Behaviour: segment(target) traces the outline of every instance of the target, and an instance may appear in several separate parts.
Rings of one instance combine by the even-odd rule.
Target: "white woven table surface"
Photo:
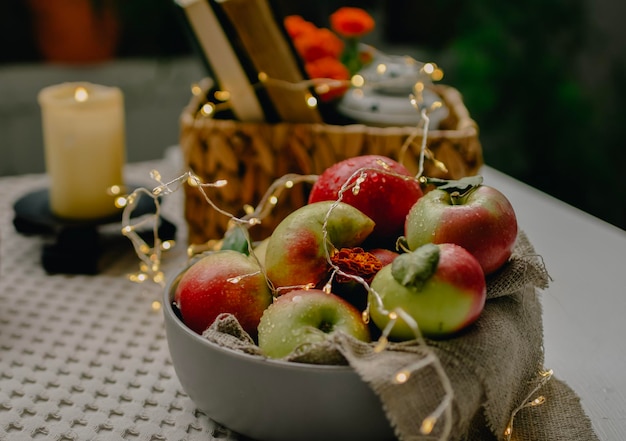
[[[45,176],[31,175],[0,178],[0,440],[188,440],[235,439],[234,435],[215,424],[196,408],[180,386],[169,357],[161,310],[152,305],[161,298],[161,287],[151,283],[136,284],[128,280],[127,274],[137,271],[139,261],[127,239],[114,240],[102,259],[105,267],[98,276],[76,275],[47,275],[40,264],[43,243],[51,241],[50,237],[20,235],[13,226],[13,202],[22,196],[47,184]],[[164,260],[166,272],[184,264],[185,233],[182,218],[182,197],[174,195],[163,201],[164,216],[179,226],[178,245]],[[149,170],[157,167],[165,179],[176,176],[171,164],[163,162],[128,165],[126,178],[151,188],[154,184],[149,177]],[[115,237],[117,225],[105,233]]]

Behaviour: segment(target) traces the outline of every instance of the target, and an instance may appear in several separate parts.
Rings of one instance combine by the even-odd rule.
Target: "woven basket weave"
[[[333,164],[346,158],[367,154],[377,154],[400,160],[412,173],[417,174],[423,131],[414,127],[374,127],[357,124],[345,125],[279,123],[251,123],[203,117],[198,111],[202,104],[202,95],[193,96],[180,118],[180,144],[186,166],[205,182],[213,182],[224,178],[229,182],[225,187],[206,189],[207,194],[218,207],[236,216],[243,216],[245,205],[256,206],[270,185],[278,178],[288,173],[317,175]],[[423,174],[427,176],[454,179],[476,174],[483,163],[482,151],[478,136],[478,128],[465,107],[459,92],[452,87],[437,85],[436,89],[449,109],[449,115],[436,130],[430,130],[427,135],[427,146],[437,160],[445,164],[447,171],[437,168],[432,160],[425,160]],[[222,237],[228,228],[229,218],[213,209],[197,188],[185,186],[185,218],[188,224],[188,244],[199,244]],[[286,214],[306,203],[310,185],[298,184],[284,193],[270,215],[261,224],[249,230],[255,239],[266,237]],[[400,154],[407,138],[417,135],[405,153]]]

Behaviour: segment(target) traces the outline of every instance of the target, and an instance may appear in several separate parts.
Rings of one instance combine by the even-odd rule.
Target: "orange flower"
[[[305,64],[305,69],[308,76],[313,79],[330,79],[344,81],[350,79],[350,74],[348,70],[338,59],[331,57],[323,57]],[[320,80],[319,85],[326,84],[329,90],[318,93],[322,101],[330,101],[343,95],[348,88],[348,84],[335,85],[327,84]]]
[[[284,18],[284,25],[287,32],[291,39],[295,39],[305,33],[313,31],[317,29],[317,26],[311,22],[305,20],[302,16],[296,15],[291,15]]]
[[[342,248],[331,257],[331,261],[338,266],[340,270],[347,274],[361,277],[369,284],[382,267],[383,265],[377,257],[371,253],[359,247],[355,248]],[[338,274],[337,281],[341,283],[349,282],[353,279]]]
[[[294,45],[298,53],[305,62],[310,62],[320,58],[331,57],[337,58],[343,53],[344,44],[342,40],[335,34],[328,29],[324,28],[317,28],[317,29],[303,33],[294,39]]]
[[[346,38],[353,38],[360,37],[370,32],[374,29],[375,23],[371,15],[361,8],[351,7],[342,7],[332,14],[330,17],[331,28],[338,34]]]

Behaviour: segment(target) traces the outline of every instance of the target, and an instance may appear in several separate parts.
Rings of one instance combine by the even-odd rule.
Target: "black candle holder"
[[[44,244],[41,259],[43,268],[49,273],[78,274],[84,274],[93,275],[99,272],[98,264],[104,250],[99,229],[103,226],[122,222],[122,211],[102,218],[82,220],[67,219],[56,216],[50,210],[49,189],[43,188],[29,193],[23,196],[14,203],[14,216],[13,223],[17,232],[26,235],[56,236],[56,241],[51,244]],[[156,214],[156,201],[150,197],[139,198],[131,214],[131,218],[152,214]],[[159,216],[158,235],[161,240],[173,240],[176,235],[176,226],[167,220],[163,216]],[[151,229],[149,232],[138,232],[148,244],[152,239],[153,234]]]

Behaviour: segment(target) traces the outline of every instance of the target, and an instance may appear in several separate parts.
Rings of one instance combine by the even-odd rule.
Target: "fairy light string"
[[[122,232],[131,242],[140,261],[140,271],[129,276],[130,280],[137,282],[152,281],[163,286],[164,277],[161,267],[162,252],[174,246],[172,241],[162,242],[158,236],[158,220],[160,213],[160,198],[176,191],[184,184],[197,188],[211,208],[229,218],[230,228],[242,228],[251,256],[255,258],[271,289],[275,294],[296,288],[307,289],[315,288],[313,284],[274,288],[265,273],[265,269],[255,253],[248,229],[261,223],[272,211],[284,191],[292,189],[297,182],[315,183],[318,175],[287,174],[273,182],[255,207],[246,207],[245,216],[239,217],[222,209],[210,198],[205,189],[222,187],[228,184],[224,179],[206,183],[191,171],[185,173],[168,182],[163,181],[158,171],[154,170],[149,174],[159,184],[151,191],[140,188],[125,196],[119,196],[116,201],[119,207],[123,207]],[[381,168],[365,168],[355,171],[340,188],[337,199],[329,207],[322,226],[324,251],[330,268],[329,277],[322,289],[329,294],[332,289],[332,283],[338,275],[350,279],[364,286],[379,310],[390,318],[373,349],[375,353],[384,351],[389,345],[389,335],[394,325],[401,319],[413,332],[419,359],[398,370],[389,381],[398,385],[408,382],[412,375],[428,367],[433,369],[444,393],[436,407],[421,422],[420,433],[429,437],[437,426],[441,425],[437,440],[447,440],[452,431],[453,420],[452,407],[454,392],[451,382],[439,358],[420,332],[419,324],[402,309],[386,310],[380,296],[362,277],[342,271],[330,258],[336,250],[328,237],[328,224],[332,211],[340,204],[346,191],[357,194],[368,173],[376,172],[406,178],[395,173],[383,164]],[[426,85],[418,80],[408,98],[421,117],[413,132],[407,138],[399,151],[399,163],[420,134],[418,173],[412,178],[422,182],[425,159],[431,160],[438,169],[447,172],[445,164],[437,160],[427,146],[430,119],[428,114],[443,104],[438,100],[428,107],[423,107],[421,93]],[[324,87],[347,86],[346,82],[329,79],[316,79],[293,83],[270,78],[262,73],[258,86],[268,84],[293,89],[304,89],[313,87],[321,93]],[[537,392],[552,376],[552,370],[539,373],[541,380],[524,401],[512,411],[504,436],[507,441],[512,438],[514,418],[523,408],[541,405],[546,399],[542,396],[532,398]],[[133,224],[131,218],[132,211],[141,195],[153,198],[156,208],[154,215]],[[213,117],[217,111],[228,108],[228,95],[218,92],[213,94],[221,103],[206,103],[200,107],[199,117]],[[222,240],[211,240],[204,244],[190,245],[186,251],[189,259],[207,251],[220,250]],[[148,245],[136,231],[152,221],[153,245]],[[374,85],[356,74],[348,83],[354,87],[369,87]],[[364,322],[369,323],[370,306],[369,301],[362,315]],[[427,63],[423,68],[431,72],[439,72],[434,64]],[[235,283],[253,274],[243,274],[228,281]],[[199,86],[194,86],[193,93],[197,95],[201,93]],[[317,104],[314,99],[308,103],[313,106]]]
[[[539,379],[536,385],[526,397],[520,405],[513,410],[508,423],[503,434],[506,441],[510,441],[513,434],[513,430],[514,420],[518,413],[524,408],[535,407],[545,403],[546,397],[542,395],[532,398],[553,376],[553,370],[551,369],[539,371]]]
[[[416,103],[422,104],[423,91],[434,81],[440,81],[443,77],[443,71],[433,62],[423,63],[409,56],[397,57],[388,55],[377,50],[375,54],[376,64],[373,75],[365,76],[359,73],[346,80],[329,78],[312,78],[294,82],[271,77],[265,72],[259,72],[257,76],[258,81],[252,84],[253,88],[258,90],[269,86],[294,91],[305,91],[313,89],[317,95],[323,95],[332,89],[347,88],[353,87],[356,92],[375,88],[394,87],[401,86],[415,82],[412,88],[416,98]],[[213,117],[220,111],[230,109],[229,101],[230,93],[224,90],[217,90],[212,92],[212,101],[208,100],[199,107],[198,114],[203,117]],[[401,58],[404,65],[415,68],[412,72],[401,72],[388,76],[384,76],[390,64]],[[310,93],[305,93],[304,98],[307,105],[312,108],[318,108],[318,99]],[[192,85],[192,93],[197,96],[206,92],[198,85]]]
[[[158,230],[153,225],[154,246],[150,247],[141,237],[136,230],[150,221],[150,217],[134,224],[131,223],[131,213],[140,196],[152,197],[157,208],[152,220],[158,219],[160,212],[160,204],[158,198],[175,192],[180,185],[186,183],[198,188],[210,204],[232,220],[236,227],[245,229],[260,223],[263,217],[270,213],[278,197],[284,190],[292,188],[295,182],[309,182],[316,177],[312,175],[288,175],[276,180],[268,190],[257,207],[243,217],[239,218],[217,207],[203,189],[209,187],[221,187],[228,184],[223,181],[204,183],[192,172],[188,172],[168,182],[163,182],[158,172],[154,169],[150,175],[160,184],[151,191],[141,188],[137,189],[129,195],[118,197],[117,203],[124,207],[122,233],[130,239],[141,261],[139,273],[131,275],[130,279],[137,282],[149,280],[162,285],[164,280],[160,265],[162,251],[166,249],[158,238]],[[377,305],[390,319],[374,347],[374,352],[383,352],[389,343],[388,337],[392,328],[398,320],[403,320],[414,333],[417,347],[422,355],[420,359],[398,370],[390,380],[394,383],[400,385],[405,383],[417,372],[429,366],[433,368],[443,389],[444,394],[436,408],[422,420],[420,431],[425,436],[431,434],[437,424],[443,420],[443,424],[438,439],[447,440],[452,430],[452,406],[454,391],[447,375],[438,357],[422,336],[418,324],[403,309],[385,310],[380,297],[363,278],[344,272],[329,259],[333,249],[328,239],[327,222],[332,210],[341,200],[346,191],[358,192],[360,183],[365,179],[368,171],[382,172],[379,168],[373,169],[367,168],[355,172],[341,189],[338,197],[327,213],[323,226],[324,244],[329,263],[333,268],[331,275],[323,290],[330,293],[332,280],[338,274],[358,282],[372,294]],[[513,433],[513,422],[518,412],[524,408],[541,405],[546,399],[542,396],[531,398],[552,376],[552,371],[542,373],[542,379],[520,406],[513,410],[504,434],[505,439],[509,441]],[[296,288],[311,289],[314,285],[277,288],[288,290]],[[252,275],[245,274],[229,281],[236,284],[245,277]],[[369,304],[363,314],[364,321],[369,321]],[[211,250],[220,249],[215,243]],[[251,255],[255,256],[250,242]],[[394,174],[390,171],[381,170],[385,173]],[[187,253],[191,256],[195,253]]]

